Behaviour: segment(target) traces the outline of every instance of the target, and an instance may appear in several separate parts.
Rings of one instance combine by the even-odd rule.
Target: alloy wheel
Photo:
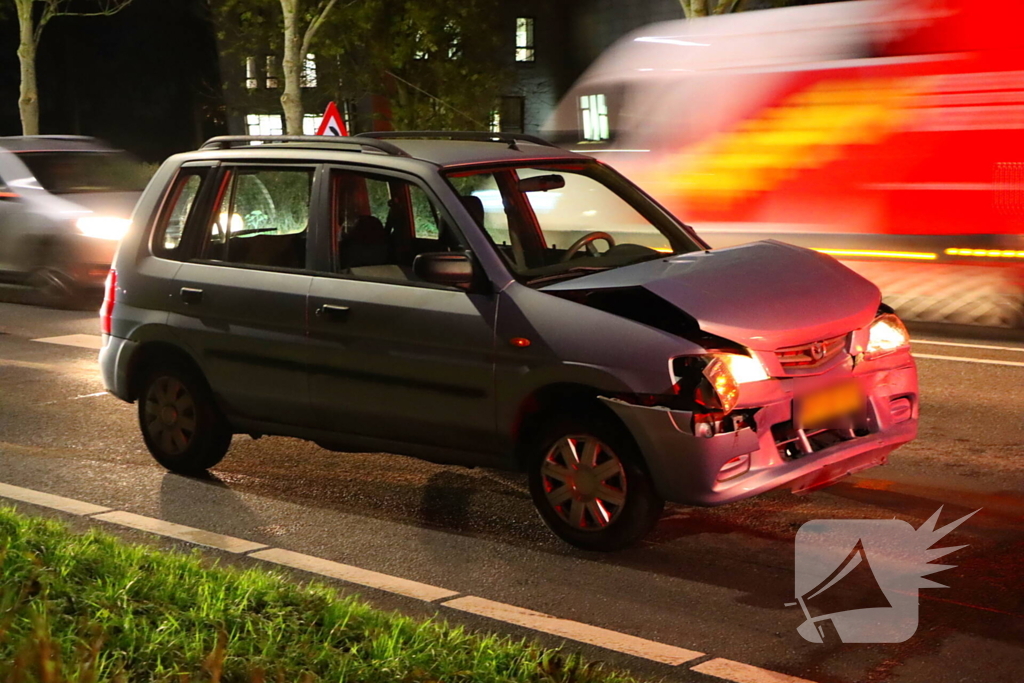
[[[610,447],[595,437],[587,435],[564,436],[550,448],[541,465],[541,479],[547,500],[563,521],[576,529],[586,531],[598,531],[612,524],[623,510],[626,500],[626,475],[622,462]]]

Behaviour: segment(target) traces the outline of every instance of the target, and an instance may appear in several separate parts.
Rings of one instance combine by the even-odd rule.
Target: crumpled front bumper
[[[659,493],[668,501],[692,505],[715,506],[747,498],[786,485],[798,492],[823,487],[849,474],[885,463],[890,452],[916,437],[919,411],[917,372],[908,351],[895,357],[864,363],[852,371],[847,366],[814,378],[771,379],[750,390],[758,404],[753,406],[741,398],[743,407],[758,407],[754,426],[708,437],[692,434],[692,413],[660,407],[645,407],[610,398],[601,399],[622,419],[637,441]],[[772,426],[792,420],[793,399],[828,384],[853,377],[859,382],[867,398],[870,433],[793,458],[786,457],[777,446]],[[741,455],[750,455],[750,468],[745,473],[719,482],[718,478],[723,465]],[[906,398],[912,403],[910,413],[891,410],[894,400]]]

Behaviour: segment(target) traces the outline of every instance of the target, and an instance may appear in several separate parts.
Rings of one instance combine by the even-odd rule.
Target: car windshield
[[[143,166],[129,155],[121,152],[26,152],[19,154],[19,158],[27,167],[42,187],[53,194],[64,194],[98,192],[141,192],[145,187],[147,180]]]
[[[566,164],[451,172],[447,177],[470,213],[478,222],[519,279],[536,286],[676,254],[691,252],[702,248],[675,219],[614,171],[600,164]]]

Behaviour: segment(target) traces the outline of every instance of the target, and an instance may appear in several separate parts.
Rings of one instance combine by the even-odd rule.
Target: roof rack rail
[[[3,139],[41,139],[58,140],[73,141],[77,140],[88,141],[93,141],[98,139],[94,137],[82,135],[60,134],[39,134],[35,135],[27,135],[3,136]]]
[[[497,142],[506,144],[513,149],[518,149],[515,142],[524,142],[549,147],[557,147],[553,143],[537,136],[525,134],[501,132],[467,131],[382,131],[359,133],[355,137],[383,140],[388,139],[430,139],[434,138],[464,141]]]
[[[351,137],[292,135],[230,135],[214,137],[208,140],[201,146],[199,150],[216,149],[228,149],[239,147],[249,146],[257,142],[263,144],[287,144],[294,146],[313,148],[330,148],[361,152],[363,148],[371,148],[392,156],[410,157],[411,156],[398,147],[385,141],[367,138],[357,140]]]

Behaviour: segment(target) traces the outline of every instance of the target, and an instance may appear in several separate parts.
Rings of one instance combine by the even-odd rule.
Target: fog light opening
[[[913,409],[912,400],[905,396],[891,399],[890,404],[890,413],[893,423],[898,423],[906,421],[912,417]]]
[[[728,461],[721,467],[717,477],[717,481],[722,482],[748,472],[750,468],[750,454],[745,454],[733,458]]]

